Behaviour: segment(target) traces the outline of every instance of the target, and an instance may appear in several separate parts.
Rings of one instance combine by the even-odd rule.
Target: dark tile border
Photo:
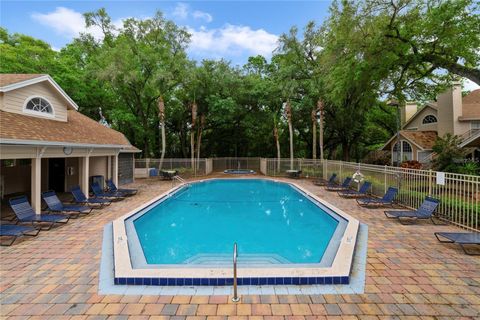
[[[114,285],[135,285],[158,286],[216,286],[233,285],[233,278],[114,278]],[[343,277],[262,277],[238,278],[237,282],[239,286],[246,285],[315,285],[350,284],[350,279],[348,275]]]

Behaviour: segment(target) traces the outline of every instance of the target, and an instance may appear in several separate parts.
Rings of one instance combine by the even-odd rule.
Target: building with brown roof
[[[450,89],[438,96],[435,102],[430,102],[419,108],[416,103],[408,103],[401,108],[401,115],[402,127],[400,133],[400,144],[398,144],[396,135],[390,138],[380,150],[386,150],[391,152],[392,163],[397,163],[397,148],[400,148],[400,162],[407,160],[416,160],[423,163],[427,163],[431,161],[433,154],[432,148],[437,137],[442,137],[448,133],[462,137],[460,147],[468,148],[470,157],[476,158],[480,158],[480,89],[475,90],[462,97],[461,85],[457,84]]]
[[[38,213],[40,209],[40,192],[53,189],[58,192],[64,192],[76,185],[80,185],[85,194],[88,195],[90,180],[95,177],[101,181],[110,177],[117,184],[133,181],[133,153],[139,152],[122,133],[107,127],[77,111],[78,106],[49,75],[38,74],[0,74],[0,157],[1,161],[0,184],[0,197],[25,193],[30,194],[32,205]]]

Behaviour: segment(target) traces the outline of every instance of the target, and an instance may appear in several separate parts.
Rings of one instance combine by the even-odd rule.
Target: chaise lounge
[[[440,202],[439,200],[431,197],[426,197],[425,199],[418,209],[414,210],[402,211],[383,211],[387,218],[392,218],[397,219],[403,224],[407,224],[406,221],[409,220],[412,222],[420,219],[425,220],[431,220],[434,224],[438,224],[433,220],[433,214]]]
[[[40,231],[40,230],[33,227],[27,226],[16,225],[8,224],[0,224],[0,236],[5,237],[11,237],[12,239],[7,244],[1,243],[2,246],[9,246],[13,244],[18,237],[25,236],[37,236]]]
[[[105,198],[110,200],[115,201],[123,200],[125,197],[126,196],[119,193],[108,192],[104,192],[103,190],[97,182],[93,182],[91,185],[91,188],[96,197],[101,198]]]
[[[350,187],[352,180],[352,178],[347,176],[341,185],[332,184],[328,184],[325,188],[325,190],[330,191],[337,191],[348,190]]]
[[[374,206],[393,206],[395,198],[398,192],[398,189],[393,187],[389,187],[386,192],[382,198],[370,197],[366,198],[362,198],[356,199],[358,205],[365,207]]]
[[[32,223],[32,225],[36,223],[49,223],[48,229],[42,228],[42,230],[48,230],[52,228],[56,223],[66,224],[72,216],[60,214],[38,214],[34,211],[30,205],[26,196],[21,196],[13,198],[9,199],[9,203],[16,216],[18,222],[23,223]]]
[[[338,191],[339,196],[347,198],[362,197],[366,197],[368,192],[372,186],[371,182],[367,181],[365,181],[362,185],[358,191],[349,189],[345,190]]]
[[[436,236],[437,240],[443,243],[455,243],[460,245],[464,252],[468,255],[480,255],[480,250],[477,254],[466,250],[465,245],[480,245],[480,232],[463,232],[459,233],[449,232],[435,232],[434,235]],[[446,239],[448,240],[441,240]]]
[[[107,199],[98,198],[92,197],[94,198],[87,198],[79,186],[74,186],[71,190],[75,202],[78,203],[86,205],[92,205],[92,208],[100,208],[104,206],[107,206],[111,204],[111,201]]]
[[[337,177],[337,174],[335,173],[333,173],[328,180],[322,179],[318,179],[313,182],[314,184],[315,185],[320,186],[324,186],[330,184],[335,184],[335,181]]]
[[[139,191],[136,189],[118,189],[113,180],[109,179],[106,181],[107,185],[107,186],[110,192],[121,193],[127,196],[131,196],[136,194]]]
[[[72,214],[75,218],[79,214],[88,214],[94,209],[88,206],[74,205],[68,205],[61,202],[56,194],[52,189],[41,194],[43,199],[47,205],[49,212],[59,212],[63,213]]]

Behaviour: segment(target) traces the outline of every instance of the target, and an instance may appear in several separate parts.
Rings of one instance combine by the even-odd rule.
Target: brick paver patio
[[[120,318],[157,319],[171,317],[178,319],[223,319],[228,317],[241,319],[360,319],[480,319],[480,257],[465,256],[458,246],[438,243],[433,235],[433,231],[460,231],[453,226],[435,226],[429,223],[407,226],[386,219],[381,210],[360,209],[353,200],[346,200],[313,185],[308,181],[298,181],[306,188],[367,224],[369,228],[366,287],[363,295],[314,295],[242,296],[241,303],[233,304],[227,296],[150,296],[112,295],[102,296],[97,294],[102,235],[104,225],[171,187],[171,182],[139,180],[134,186],[141,190],[138,195],[49,231],[43,231],[36,238],[28,239],[0,249],[0,314],[2,318],[57,319],[93,319]]]

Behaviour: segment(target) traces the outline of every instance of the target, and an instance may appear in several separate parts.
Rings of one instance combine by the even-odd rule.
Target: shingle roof
[[[125,136],[121,133],[115,130],[108,128],[80,113],[74,110],[68,110],[68,121],[64,122],[2,111],[0,111],[0,139],[8,139],[23,140],[39,142],[59,142],[69,144],[113,145],[125,148],[133,147]]]
[[[32,79],[39,77],[45,76],[45,74],[0,74],[0,87],[2,87],[16,83]]]
[[[462,114],[461,119],[480,119],[480,89],[478,89],[471,92],[467,95],[462,98]]]
[[[428,150],[432,149],[433,145],[434,145],[438,135],[436,131],[419,131],[403,130],[399,133],[404,137],[412,142],[413,142],[422,148]]]

